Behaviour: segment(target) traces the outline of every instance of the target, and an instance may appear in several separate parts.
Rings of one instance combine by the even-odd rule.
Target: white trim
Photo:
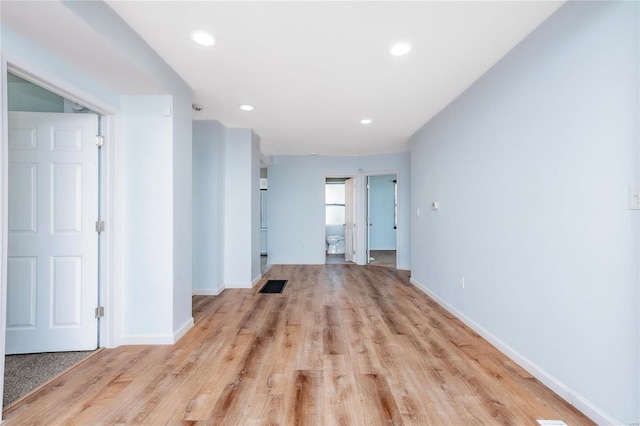
[[[531,361],[460,311],[456,308],[449,304],[425,286],[411,277],[410,282],[430,297],[446,310],[453,315],[503,353],[571,405],[576,408],[596,423],[602,425],[621,425],[622,423],[614,419],[599,409],[593,404],[550,374],[542,368]]]
[[[210,289],[193,289],[192,291],[192,295],[197,296],[216,296],[220,293],[219,289],[214,290]]]
[[[326,265],[325,260],[323,255],[323,259],[322,262],[296,261],[292,261],[286,260],[280,261],[276,261],[272,264],[283,265]]]
[[[100,260],[101,276],[100,300],[106,314],[99,322],[99,331],[100,347],[115,347],[120,344],[119,337],[122,333],[121,286],[122,262],[120,258],[123,251],[117,237],[117,231],[120,227],[122,211],[117,205],[122,185],[122,172],[118,167],[121,163],[121,118],[119,108],[77,87],[71,82],[38,66],[19,56],[5,54],[2,59],[2,70],[4,77],[8,72],[35,83],[52,92],[85,106],[101,115],[106,141],[102,149],[103,155],[102,172],[103,184],[101,190],[102,204],[102,213],[107,226],[101,238],[101,252],[102,256]],[[8,115],[6,84],[6,78],[2,78],[3,85],[2,100],[2,121],[6,122]],[[2,141],[2,152],[0,169],[4,169],[8,159],[6,151],[8,136],[3,128]],[[4,344],[6,305],[0,313],[0,329],[2,348],[4,355]],[[0,297],[5,298],[6,292],[6,267],[3,263],[2,272],[2,285]],[[7,235],[7,224],[3,223],[0,229],[4,245]],[[7,208],[7,192],[1,193],[3,209]],[[6,262],[6,244],[1,251],[3,262]],[[7,210],[3,210],[3,221],[6,221]],[[4,188],[7,181],[6,177],[2,179]]]
[[[178,342],[194,325],[194,321],[193,317],[190,317],[179,329],[175,331],[173,336],[173,340],[172,344]]]
[[[354,263],[357,264],[363,264],[358,260],[362,257],[364,260],[364,256],[361,256],[362,249],[360,236],[362,227],[359,223],[361,216],[362,205],[361,204],[361,192],[360,183],[362,180],[361,169],[356,172],[352,171],[343,173],[326,173],[322,179],[323,195],[325,192],[326,179],[331,178],[343,178],[354,179],[355,196],[353,200],[355,204],[354,209],[355,219],[354,223],[355,227],[355,252]],[[322,234],[324,238],[321,241],[322,252],[321,250],[323,260],[321,264],[326,264],[326,247],[326,210],[325,197],[323,197],[322,209],[324,210],[322,226]],[[307,264],[317,264],[315,263],[304,263]],[[280,262],[276,262],[279,264],[284,264]],[[288,265],[292,263],[284,263]]]
[[[400,173],[398,169],[392,169],[394,170],[371,171],[362,171],[361,188],[362,208],[361,217],[363,226],[363,230],[361,238],[362,250],[360,250],[361,256],[358,256],[358,265],[368,265],[369,263],[367,258],[368,238],[367,222],[366,220],[369,208],[367,187],[368,177],[375,176],[395,175],[395,178],[398,182],[398,198],[397,202],[398,208],[397,216],[400,217],[401,208],[400,205]],[[396,228],[396,269],[402,269],[397,266],[398,253],[398,233]],[[406,226],[410,226],[409,222]]]
[[[7,71],[15,75],[38,85],[49,91],[69,100],[80,104],[102,115],[108,115],[117,113],[119,109],[99,98],[78,88],[72,84],[45,70],[31,64],[18,57],[11,56],[7,61]]]
[[[262,278],[262,275],[260,274],[252,281],[251,286],[252,289]]]
[[[3,77],[0,80],[0,141],[2,141],[0,148],[0,347],[4,356],[5,352],[5,344],[6,322],[7,305],[6,301],[7,287],[8,222],[8,132],[6,124],[8,122],[7,77],[7,64],[6,59],[0,52],[0,71]],[[0,361],[0,377],[4,377],[4,357]],[[0,393],[4,393],[4,381],[0,381]],[[0,409],[0,421],[2,418],[2,413]]]
[[[123,164],[119,158],[122,139],[119,130],[121,119],[119,115],[102,116],[102,133],[105,138],[105,143],[102,148],[101,191],[101,218],[106,222],[106,229],[101,236],[100,281],[100,303],[105,309],[105,317],[100,320],[100,346],[110,348],[117,347],[119,337],[122,333],[122,307],[121,286],[117,284],[123,282],[121,277],[122,267],[121,253],[123,253],[116,229],[121,229],[121,217],[123,209],[117,205],[121,198],[118,194],[122,186],[119,182],[123,173],[116,172],[116,165]]]
[[[123,345],[173,345],[189,331],[194,326],[194,322],[193,318],[189,318],[179,329],[175,331],[173,335],[169,334],[165,335],[123,335],[120,343]]]
[[[123,335],[120,342],[121,345],[172,345],[175,343],[173,334],[168,334],[166,335]]]

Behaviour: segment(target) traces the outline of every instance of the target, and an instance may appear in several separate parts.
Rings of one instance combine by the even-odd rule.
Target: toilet
[[[327,254],[345,254],[345,246],[344,237],[340,236],[326,236],[327,244]]]

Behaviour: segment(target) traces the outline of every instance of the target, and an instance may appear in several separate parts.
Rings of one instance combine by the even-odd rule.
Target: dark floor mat
[[[268,280],[265,285],[261,288],[260,293],[265,293],[269,294],[282,293],[287,283],[287,280]]]

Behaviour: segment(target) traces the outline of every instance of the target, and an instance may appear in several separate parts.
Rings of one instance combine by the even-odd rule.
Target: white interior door
[[[355,262],[355,210],[354,206],[355,202],[355,191],[354,178],[350,178],[345,181],[345,261]]]
[[[97,345],[97,321],[95,317],[98,295],[97,281],[98,235],[94,227],[98,216],[98,155],[95,137],[98,131],[98,117],[93,114],[75,114],[9,112],[8,147],[9,153],[8,204],[8,276],[6,332],[6,354],[47,352],[96,349]]]

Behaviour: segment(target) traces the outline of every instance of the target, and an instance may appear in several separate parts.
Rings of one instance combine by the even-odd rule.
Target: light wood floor
[[[400,424],[431,425],[496,424],[536,425],[536,419],[560,419],[571,425],[585,425],[591,422],[407,282],[409,273],[377,267],[348,265],[274,266],[268,271],[266,278],[290,280],[283,294],[257,294],[262,282],[252,290],[226,290],[219,297],[194,296],[195,327],[174,346],[129,346],[104,350],[5,412],[6,424],[166,424],[199,423],[208,424],[355,425]]]

